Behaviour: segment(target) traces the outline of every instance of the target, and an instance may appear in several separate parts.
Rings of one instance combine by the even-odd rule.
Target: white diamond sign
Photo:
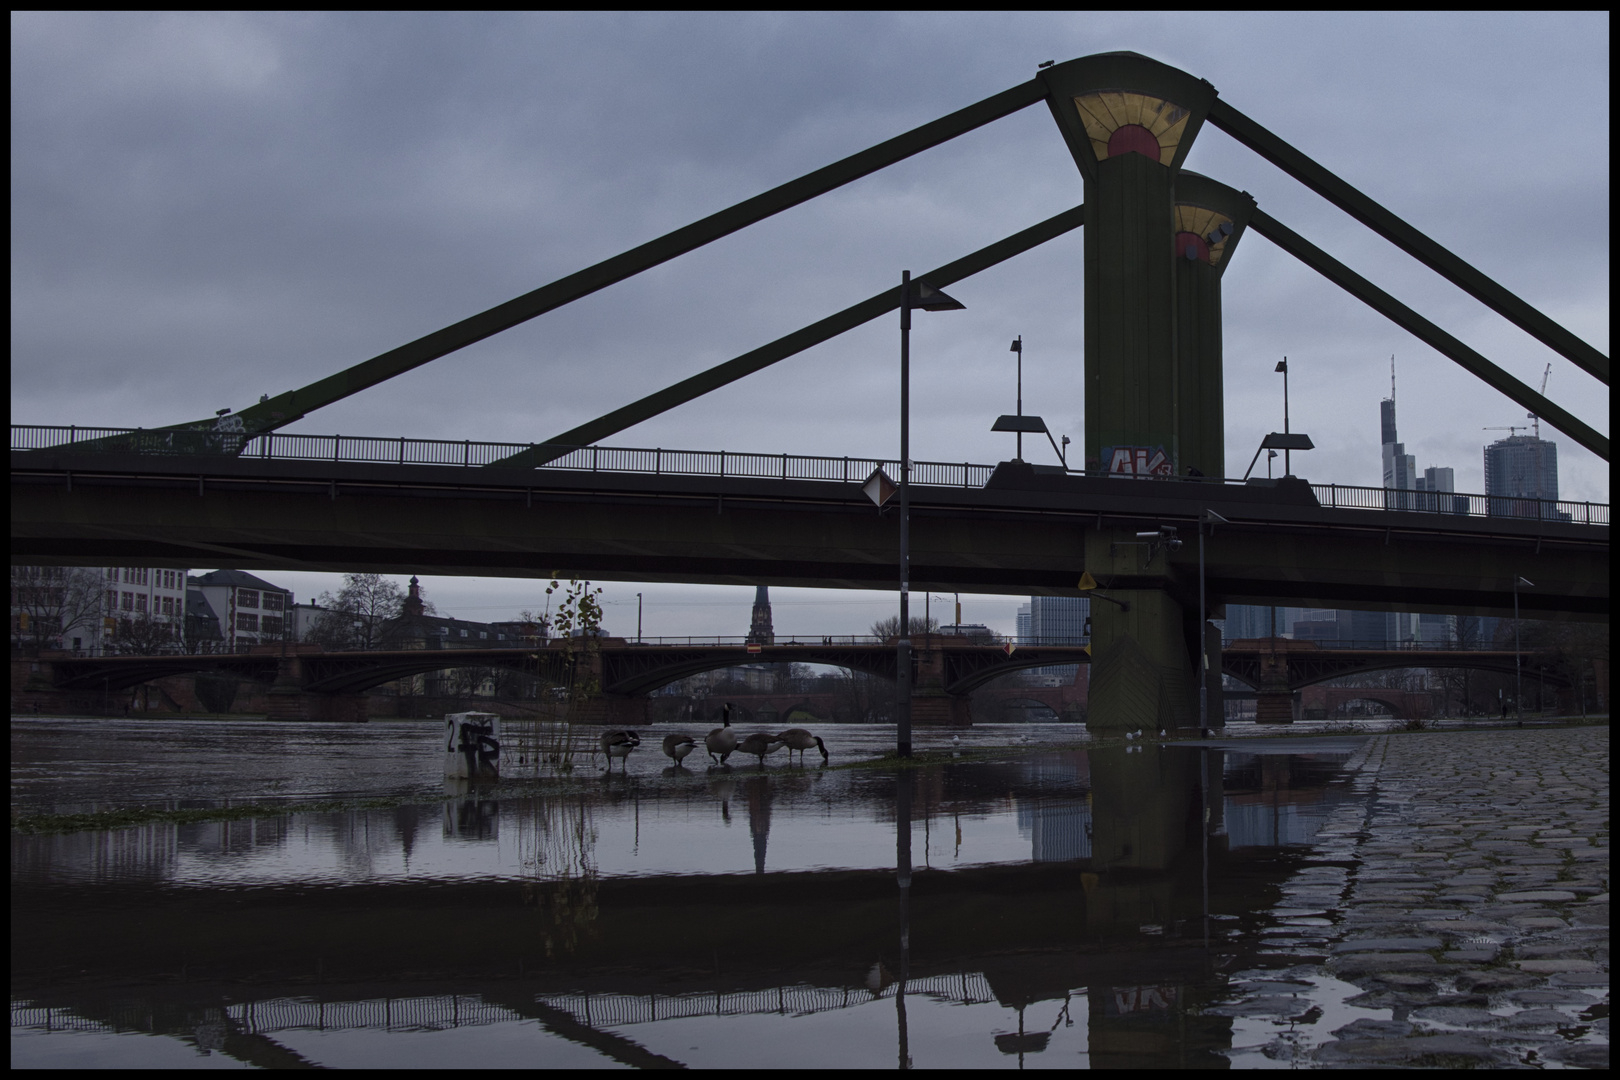
[[[898,490],[897,486],[884,472],[880,466],[868,477],[861,489],[877,506],[882,507]]]

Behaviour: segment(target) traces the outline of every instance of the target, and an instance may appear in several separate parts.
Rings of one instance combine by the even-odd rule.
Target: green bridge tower
[[[1135,479],[1192,475],[1225,476],[1220,279],[1255,205],[1250,197],[1181,168],[1216,97],[1215,87],[1182,71],[1134,53],[1116,52],[1081,58],[1043,71],[1051,109],[1084,182],[1084,460],[1087,471]],[[1117,603],[1093,602],[1091,613],[1093,655],[1088,726],[1098,730],[1175,727],[1196,723],[1198,642],[1210,632],[1199,625],[1196,597],[1188,610],[1174,590],[1164,550],[1139,543],[1131,532],[1098,528],[1086,535],[1085,569]],[[1130,578],[1132,588],[1106,589],[1114,578]]]

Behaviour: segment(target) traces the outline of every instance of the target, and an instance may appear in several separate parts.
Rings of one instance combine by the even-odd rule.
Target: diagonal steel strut
[[[1273,133],[1218,97],[1207,115],[1210,122],[1471,295],[1609,386],[1611,364],[1607,356]]]
[[[296,390],[287,392],[241,410],[236,416],[248,433],[271,431],[286,426],[313,411],[555,309],[958,136],[1044,100],[1047,88],[1040,79],[1032,79],[721,211],[599,263]],[[216,421],[209,419],[158,430],[213,428]]]
[[[526,451],[489,463],[501,467],[540,466],[694,399],[899,308],[900,287],[884,291],[817,322],[561,434]],[[1083,204],[918,277],[941,289],[1079,227],[1083,222]]]
[[[1399,301],[1257,208],[1250,218],[1249,227],[1452,360],[1608,462],[1609,439]]]

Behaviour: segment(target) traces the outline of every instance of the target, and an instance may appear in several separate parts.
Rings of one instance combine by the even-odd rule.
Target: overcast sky
[[[1043,62],[1130,48],[1210,80],[1224,98],[1606,353],[1609,348],[1609,17],[1605,14],[542,14],[536,15],[12,14],[12,423],[153,426],[191,420],[303,385],[1023,81]],[[1045,107],[1039,105],[303,419],[290,431],[524,442],[541,440],[735,355],[1078,203],[1082,182]],[[1378,408],[1396,355],[1400,433],[1419,466],[1454,466],[1458,491],[1482,492],[1484,427],[1525,423],[1524,410],[1253,234],[1224,275],[1228,474],[1240,474],[1263,433],[1282,426],[1281,356],[1290,357],[1291,421],[1318,445],[1294,469],[1316,482],[1380,484]],[[1015,401],[1011,337],[1024,336],[1025,407],[1080,442],[1083,405],[1080,231],[952,287],[965,312],[918,316],[913,338],[913,457],[990,463],[1011,456],[1010,438],[987,430]],[[890,316],[606,441],[611,445],[844,455],[897,453],[897,319]],[[1548,396],[1608,433],[1608,389],[1215,129],[1204,128],[1186,166],[1253,194],[1262,208],[1535,387],[1551,361]],[[634,633],[636,591],[646,594],[646,634],[745,633],[749,590],[607,583],[609,630]],[[779,633],[858,633],[894,607],[889,596],[781,589],[772,594]],[[434,578],[428,592],[451,615],[492,620],[544,602],[533,583]],[[1562,497],[1608,502],[1608,464],[1542,425],[1558,443]],[[1014,598],[973,597],[963,617],[1011,631]],[[326,574],[271,574],[306,599],[336,581]]]

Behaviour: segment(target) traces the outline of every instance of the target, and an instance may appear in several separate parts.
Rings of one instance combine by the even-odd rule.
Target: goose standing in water
[[[722,765],[726,764],[727,758],[738,749],[738,739],[735,732],[731,730],[731,714],[733,706],[729,701],[723,707],[723,727],[712,729],[705,739],[705,746],[712,759]]]
[[[608,771],[611,772],[611,763],[614,758],[619,758],[624,764],[624,770],[627,776],[627,756],[640,745],[640,739],[636,732],[628,730],[619,730],[604,733],[598,738],[602,751],[608,757]]]
[[[695,739],[691,735],[684,733],[673,733],[665,736],[663,743],[663,752],[673,760],[678,767],[684,758],[694,750],[696,745]]]
[[[803,752],[813,747],[819,749],[825,765],[829,760],[829,755],[821,738],[802,728],[795,728],[783,732],[777,737],[790,751],[790,761],[792,751],[797,749],[800,753],[800,763],[803,764]]]
[[[784,744],[779,736],[763,732],[756,732],[745,737],[737,746],[738,751],[758,757],[762,768],[766,755],[780,749]]]

